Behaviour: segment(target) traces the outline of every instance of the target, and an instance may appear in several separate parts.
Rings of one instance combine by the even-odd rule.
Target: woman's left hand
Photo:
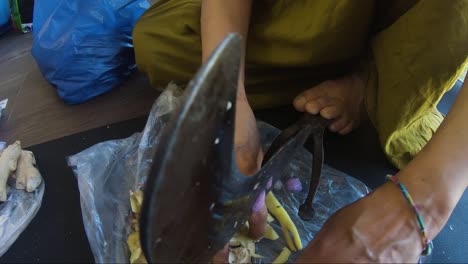
[[[326,262],[373,262],[400,263],[417,262],[423,249],[423,242],[420,228],[417,222],[416,216],[411,206],[405,199],[398,187],[389,182],[365,197],[335,213],[326,223],[306,249],[297,262],[302,262],[306,263],[317,262],[321,263]]]

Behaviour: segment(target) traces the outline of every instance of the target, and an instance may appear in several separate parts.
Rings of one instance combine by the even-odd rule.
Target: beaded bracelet
[[[416,214],[417,218],[421,231],[424,244],[422,255],[423,256],[427,256],[431,254],[433,247],[432,241],[429,240],[427,234],[425,224],[421,214],[420,213],[417,207],[417,206],[406,188],[399,180],[396,176],[392,175],[387,175],[387,179],[390,180],[399,187],[403,194],[406,199],[412,207],[415,214]]]

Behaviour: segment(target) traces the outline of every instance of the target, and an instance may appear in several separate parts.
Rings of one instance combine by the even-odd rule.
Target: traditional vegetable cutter
[[[317,116],[308,114],[279,135],[265,153],[262,169],[256,174],[248,177],[241,174],[236,167],[233,149],[237,87],[241,50],[241,37],[237,34],[229,34],[218,47],[208,61],[198,72],[186,88],[184,102],[172,115],[164,131],[155,153],[151,172],[145,185],[145,194],[140,225],[142,247],[148,262],[208,262],[216,252],[222,248],[249,217],[252,206],[262,191],[268,191],[285,173],[286,166],[297,149],[303,146],[308,138],[313,139],[313,167],[308,196],[299,213],[302,219],[309,220],[313,217],[312,201],[317,187],[323,163],[323,133],[329,121]]]

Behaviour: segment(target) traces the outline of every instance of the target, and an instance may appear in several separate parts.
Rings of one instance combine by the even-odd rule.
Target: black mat
[[[77,182],[71,170],[66,164],[65,157],[79,152],[97,143],[108,140],[128,137],[133,133],[141,130],[145,123],[146,117],[140,118],[96,129],[38,145],[30,148],[36,155],[37,161],[46,183],[46,188],[42,206],[36,217],[9,250],[0,259],[1,263],[12,262],[90,262],[94,261],[83,227]],[[375,188],[385,181],[385,174],[397,171],[386,160],[379,146],[376,133],[370,124],[364,124],[360,129],[345,137],[330,134],[326,134],[325,145],[325,162],[338,169],[365,182],[370,188]],[[463,254],[468,251],[468,193],[465,194],[449,220],[447,225],[434,242],[435,250],[432,256],[432,262],[439,263],[468,262],[468,258]],[[287,108],[270,111],[256,112],[258,117],[278,127],[282,128],[294,121],[296,115],[292,109]],[[445,107],[451,102],[445,100],[441,105]]]

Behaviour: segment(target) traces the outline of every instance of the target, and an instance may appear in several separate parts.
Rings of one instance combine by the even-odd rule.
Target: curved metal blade
[[[310,132],[308,129],[302,129],[276,149],[269,160],[262,167],[259,172],[252,176],[247,177],[235,171],[230,177],[225,180],[223,189],[224,191],[224,198],[221,203],[222,213],[223,217],[216,221],[214,228],[217,234],[215,239],[217,245],[225,245],[247,220],[251,214],[253,205],[263,191],[266,193],[271,189],[275,182],[285,175],[285,171],[291,158],[298,149],[302,147]]]
[[[219,46],[208,61],[198,72],[186,89],[185,103],[175,111],[161,138],[160,144],[157,148],[150,174],[145,185],[145,195],[140,223],[142,248],[149,262],[195,262],[207,260],[218,248],[210,248],[213,218],[209,208],[218,200],[217,196],[222,193],[222,180],[231,173],[236,93],[241,50],[241,35],[230,34]]]

